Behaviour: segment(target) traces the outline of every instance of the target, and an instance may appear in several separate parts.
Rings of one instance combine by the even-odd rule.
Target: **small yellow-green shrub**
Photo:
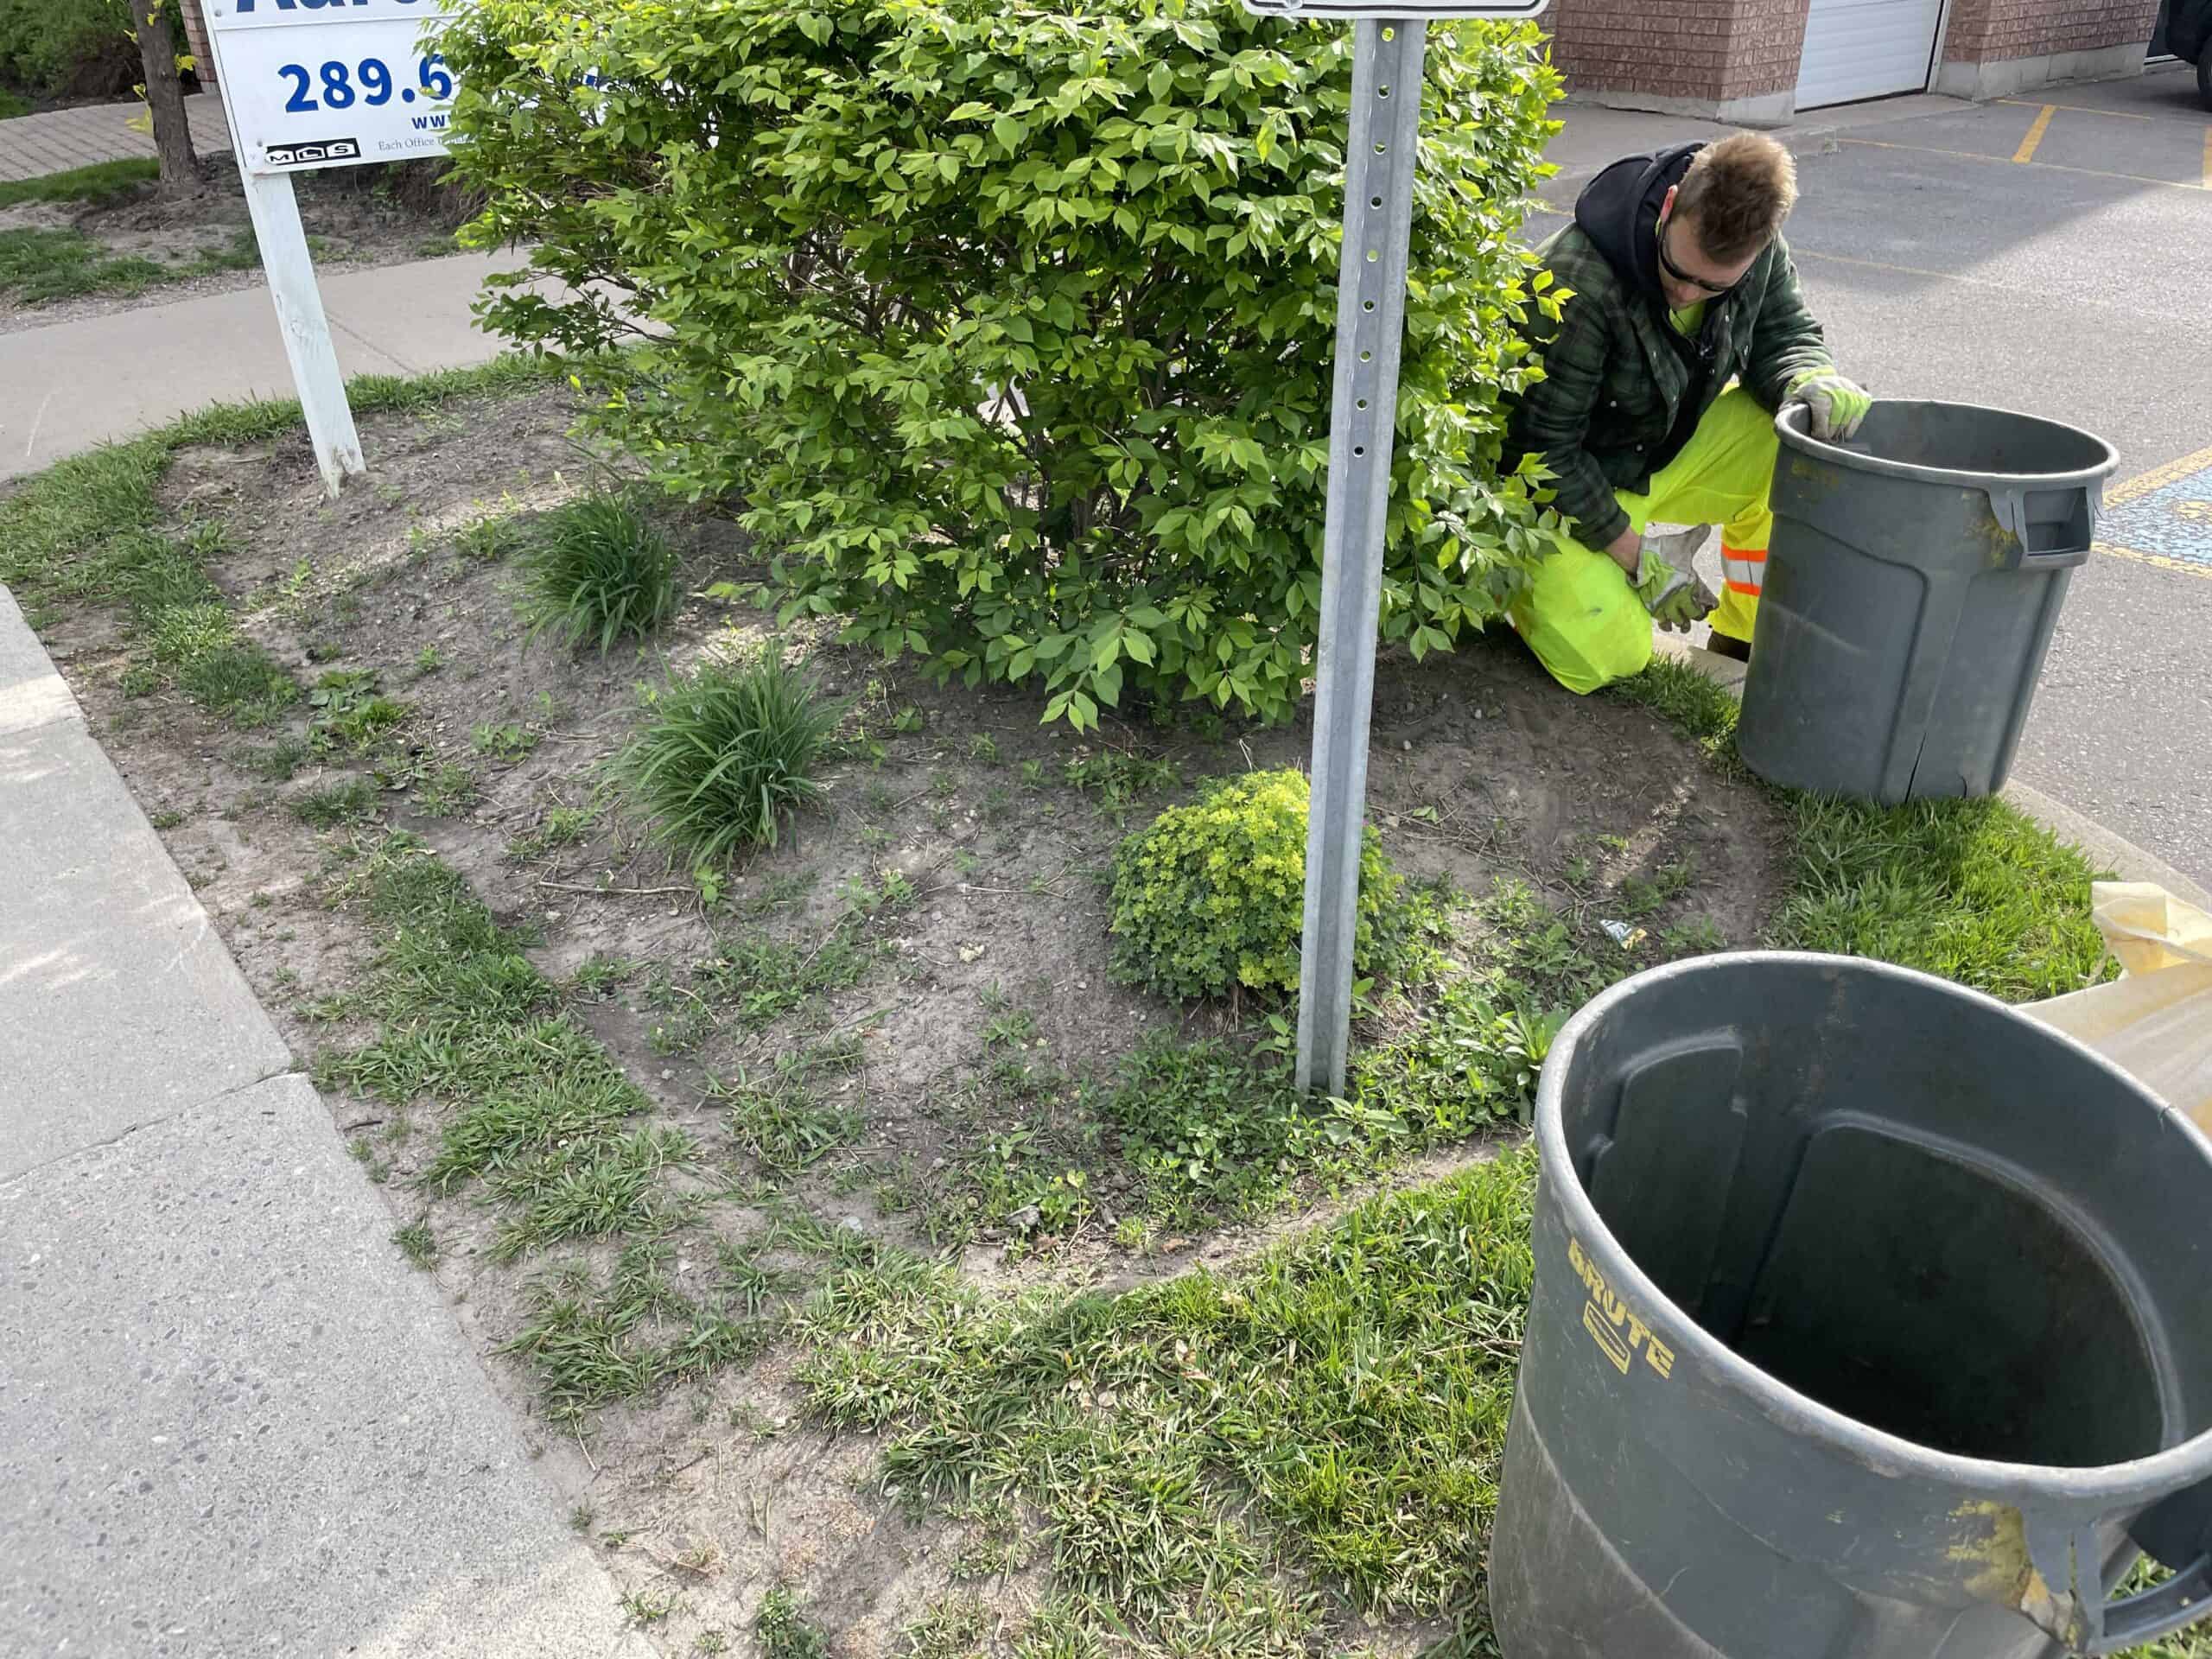
[[[1116,855],[1113,887],[1114,971],[1117,978],[1179,999],[1225,995],[1235,986],[1258,992],[1297,991],[1309,801],[1307,779],[1296,770],[1261,772],[1213,785],[1199,800],[1164,812],[1147,828],[1126,838]],[[1363,843],[1356,963],[1363,976],[1384,971],[1400,954],[1415,927],[1415,908],[1403,896],[1404,885],[1370,829]]]

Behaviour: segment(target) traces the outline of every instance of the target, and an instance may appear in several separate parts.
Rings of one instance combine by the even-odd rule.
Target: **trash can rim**
[[[1784,403],[1774,419],[1774,427],[1783,445],[1848,469],[1910,480],[1963,488],[1986,488],[1993,482],[2056,489],[2086,485],[2105,478],[2117,469],[2120,457],[2111,443],[2096,435],[2043,416],[1995,407],[1922,399],[1879,400],[1924,408],[1958,410],[2004,416],[2075,434],[2102,450],[2102,459],[2091,466],[2054,472],[2015,473],[1933,467],[1897,461],[1866,454],[1815,438],[1805,428],[1810,412],[1802,402]]]
[[[2078,1468],[1981,1459],[1942,1451],[1865,1423],[1798,1391],[1744,1358],[1706,1330],[1654,1282],[1613,1235],[1583,1185],[1566,1138],[1561,1100],[1567,1062],[1592,1027],[1626,996],[1665,979],[1691,976],[1726,962],[1796,964],[1903,976],[1965,1001],[2011,1014],[2017,1011],[1998,999],[1940,976],[1872,959],[1814,952],[1761,950],[1716,953],[1649,969],[1611,986],[1577,1012],[1551,1045],[1539,1082],[1535,1122],[1540,1157],[1570,1232],[1581,1239],[1604,1241],[1609,1281],[1617,1265],[1627,1281],[1616,1287],[1632,1297],[1680,1357],[1690,1356],[1755,1401],[1770,1420],[1879,1469],[1888,1465],[1953,1479],[1982,1491],[2046,1496],[2059,1491],[2073,1499],[2119,1502],[2167,1493],[2212,1475],[2212,1428],[2145,1458]],[[2190,1119],[2109,1060],[2068,1034],[2037,1025],[2036,1032],[2107,1073],[2127,1090],[2146,1098],[2164,1115],[2168,1130],[2181,1134],[2212,1161],[2212,1141]]]

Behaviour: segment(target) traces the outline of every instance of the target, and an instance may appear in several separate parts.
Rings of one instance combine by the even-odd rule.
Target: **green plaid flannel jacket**
[[[1670,326],[1651,299],[1631,289],[1581,228],[1570,224],[1537,250],[1557,283],[1572,292],[1556,324],[1531,310],[1529,334],[1542,356],[1545,378],[1524,390],[1510,414],[1508,435],[1509,463],[1533,452],[1552,470],[1554,504],[1584,544],[1600,551],[1630,525],[1614,498],[1616,488],[1644,493],[1654,473],[1673,457],[1669,444],[1682,401],[1694,390],[1692,372],[1663,332]],[[1737,378],[1769,409],[1778,409],[1790,381],[1808,369],[1833,366],[1820,327],[1808,309],[1786,245],[1778,236],[1727,297],[1709,302],[1702,338],[1712,346],[1713,372],[1704,378],[1698,416]]]

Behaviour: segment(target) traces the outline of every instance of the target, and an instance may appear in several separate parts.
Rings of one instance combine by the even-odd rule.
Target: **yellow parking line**
[[[2209,188],[2204,182],[2166,180],[2149,176],[2031,161],[2027,165],[2072,174],[2202,192]],[[1840,136],[1836,140],[1840,144],[1878,148],[1903,152],[1923,153],[1984,162],[2004,162],[2007,158],[1973,152]]]
[[[2040,105],[2045,110],[2057,109],[2069,111],[2149,121],[2164,118],[2147,112],[2119,111],[2066,104]],[[2038,107],[2035,100],[2005,99],[1996,101],[2009,105],[2021,107]]]
[[[2101,541],[2093,543],[2094,550],[2101,554],[2116,556],[2179,574],[2212,580],[2212,568],[2164,556],[2148,554]]]
[[[1889,273],[2016,291],[2012,284],[1963,274],[1825,252],[1795,245],[1789,249],[1793,259],[1812,259]]]
[[[2031,162],[2051,121],[2057,106],[2044,104],[2012,157],[2014,163],[2025,164]]]
[[[2182,457],[2126,480],[2107,492],[2104,499],[2107,505],[2115,505],[2151,492],[2195,473],[2212,469],[2212,448],[2207,448]]]

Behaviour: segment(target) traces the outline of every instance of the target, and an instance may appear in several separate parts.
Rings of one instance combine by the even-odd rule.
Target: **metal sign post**
[[[454,81],[439,54],[418,50],[419,34],[445,14],[439,0],[211,0],[205,13],[232,142],[289,362],[326,488],[335,497],[344,477],[365,471],[364,459],[289,177],[292,172],[442,155]]]
[[[1425,22],[1357,22],[1326,503],[1296,1057],[1296,1086],[1341,1094],[1345,1074],[1372,695],[1426,36]]]
[[[1355,0],[1245,0],[1248,10],[1278,17],[1356,20],[1325,516],[1295,1075],[1298,1088],[1342,1094],[1345,1082],[1371,708],[1427,21],[1535,16],[1546,0],[1471,5],[1380,6]]]

